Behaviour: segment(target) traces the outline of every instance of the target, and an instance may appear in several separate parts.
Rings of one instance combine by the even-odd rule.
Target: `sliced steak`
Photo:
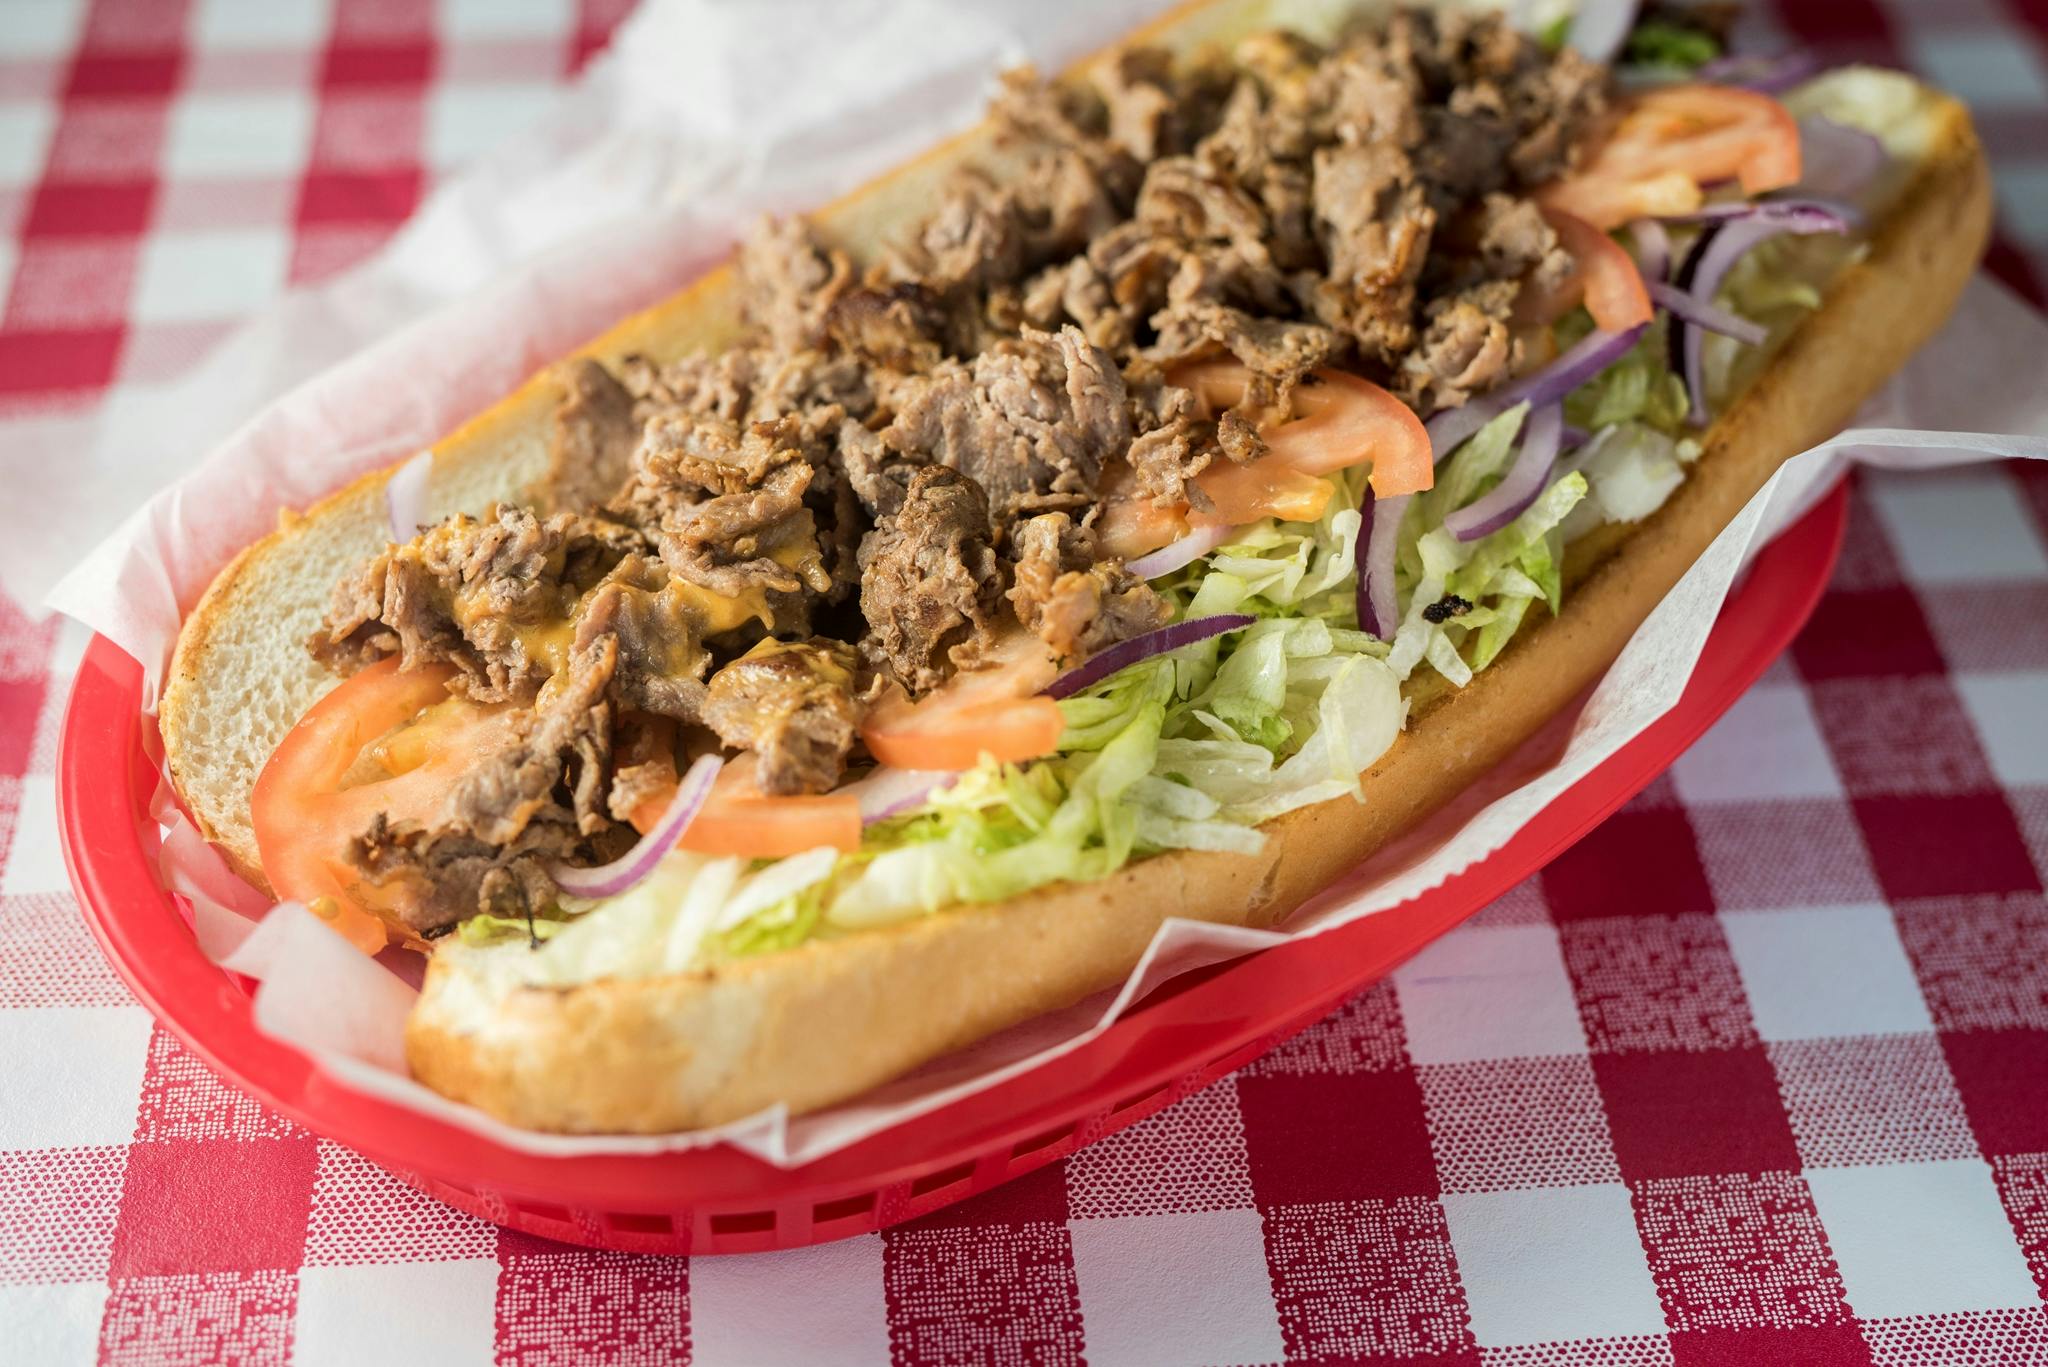
[[[479,912],[510,917],[530,915],[551,905],[557,890],[546,869],[551,862],[594,852],[589,840],[612,829],[602,801],[609,775],[612,706],[606,697],[617,658],[616,643],[607,639],[572,656],[561,687],[508,744],[483,756],[446,797],[441,811],[431,820],[393,823],[381,812],[349,846],[349,860],[375,885],[404,884],[407,926],[429,936]]]
[[[1008,598],[1024,626],[1038,635],[1062,660],[1077,661],[1117,641],[1165,625],[1170,615],[1169,604],[1117,562],[1093,562],[1089,537],[1080,534],[1067,514],[1054,512],[1038,515],[1016,525],[1012,543],[1017,557]]]
[[[634,459],[634,475],[616,509],[620,515],[640,525],[668,568],[681,579],[734,599],[763,594],[782,595],[777,601],[798,610],[806,593],[824,595],[834,586],[818,542],[815,519],[803,500],[815,477],[814,467],[803,458],[804,425],[795,417],[753,424],[743,432],[721,419],[679,414],[651,422]]]
[[[860,605],[870,631],[861,648],[868,660],[916,694],[937,686],[958,667],[971,664],[993,639],[1002,583],[986,496],[972,480],[945,465],[919,468],[910,478],[901,509],[868,534],[859,551],[862,579]]]
[[[546,504],[554,509],[581,512],[596,508],[614,496],[626,479],[641,427],[634,416],[634,396],[598,362],[585,358],[569,363],[562,375],[562,398],[555,410],[548,469],[543,481]]]
[[[897,416],[879,435],[884,449],[914,460],[934,462],[967,474],[986,495],[999,527],[1025,512],[1051,508],[1079,508],[1093,503],[1105,460],[1122,453],[1131,438],[1121,375],[1107,355],[1070,326],[1056,335],[1028,332],[1016,342],[999,344],[966,365],[947,363],[929,375],[908,380],[896,390]]]
[[[695,599],[670,583],[666,568],[648,556],[629,556],[582,604],[574,640],[574,651],[582,653],[608,638],[616,642],[617,658],[611,685],[615,696],[624,706],[683,722],[700,720],[705,690],[702,680],[711,663],[711,653],[701,642],[711,625]]]
[[[861,710],[855,694],[856,652],[842,643],[817,638],[800,644],[765,640],[711,677],[703,719],[727,746],[752,751],[757,757],[757,779],[764,793],[775,795],[828,792],[838,783],[854,741]]]
[[[334,667],[349,670],[396,653],[406,669],[443,661],[457,666],[459,691],[479,702],[525,701],[567,661],[571,639],[569,619],[581,594],[627,555],[646,547],[635,529],[598,517],[560,512],[544,519],[525,509],[498,504],[481,521],[459,515],[377,555],[337,584],[324,626],[308,642],[314,655]]]
[[[1363,355],[1382,361],[1396,361],[1412,344],[1416,284],[1424,265],[1436,219],[1407,154],[1388,142],[1324,147],[1315,153],[1313,200],[1317,229],[1329,263],[1328,276],[1314,291],[1315,311],[1323,321],[1348,333]]]
[[[738,263],[745,316],[784,353],[821,346],[826,336],[825,320],[836,298],[852,284],[853,271],[844,253],[822,246],[801,218],[762,221],[743,239]]]

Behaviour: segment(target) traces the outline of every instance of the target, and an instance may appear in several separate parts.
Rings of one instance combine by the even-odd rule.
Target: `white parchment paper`
[[[107,537],[48,600],[130,651],[156,679],[186,609],[224,562],[291,508],[431,442],[544,363],[717,259],[749,216],[818,203],[976,118],[996,68],[1025,59],[1053,67],[1125,30],[1155,7],[1149,0],[1010,0],[980,5],[799,0],[764,6],[657,0],[630,20],[613,48],[540,126],[440,190],[383,254],[321,289],[290,298],[243,329],[182,385],[119,406],[60,449],[10,451],[76,473],[75,483],[20,483],[22,540],[0,541],[0,583],[31,596],[55,548]],[[1907,466],[2048,454],[2048,399],[2039,382],[2048,326],[1994,284],[1977,281],[1948,329],[1839,437],[1787,464],[1653,613],[1552,749],[1489,785],[1321,895],[1277,933],[1169,922],[1123,987],[1005,1033],[846,1104],[798,1119],[772,1112],[712,1131],[656,1138],[546,1136],[515,1130],[430,1093],[404,1075],[400,1042],[415,966],[365,959],[301,907],[265,911],[160,794],[166,883],[191,899],[201,947],[261,983],[258,1024],[312,1054],[338,1081],[444,1117],[510,1146],[538,1153],[651,1152],[727,1141],[780,1165],[809,1161],[1079,1046],[1168,976],[1300,935],[1314,935],[1402,902],[1499,848],[1525,821],[1676,702],[1727,590],[1753,550],[1812,502],[1850,458]],[[177,481],[138,506],[129,491],[157,487],[172,473]]]

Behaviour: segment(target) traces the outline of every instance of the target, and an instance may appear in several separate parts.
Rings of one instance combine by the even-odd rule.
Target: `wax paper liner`
[[[1023,55],[1055,62],[1129,27],[1150,5],[999,4],[965,15],[953,6],[784,5],[774,36],[759,34],[743,7],[663,0],[637,14],[621,47],[627,59],[600,68],[532,138],[440,191],[388,253],[328,289],[290,301],[221,349],[230,362],[283,357],[264,372],[274,394],[334,359],[337,335],[363,348],[285,394],[183,479],[136,510],[50,600],[142,660],[153,692],[181,617],[224,561],[268,528],[270,517],[432,441],[534,369],[712,260],[753,210],[811,204],[927,143],[934,129],[971,119],[991,66]],[[1787,464],[1655,610],[1581,709],[1558,719],[1496,773],[1270,932],[1169,921],[1123,986],[960,1051],[850,1102],[798,1119],[773,1111],[716,1129],[663,1137],[557,1137],[516,1130],[420,1088],[402,1070],[402,1024],[419,972],[412,955],[361,956],[304,909],[287,904],[261,917],[263,898],[235,879],[160,790],[164,883],[189,902],[198,943],[221,963],[255,982],[258,1026],[304,1050],[341,1083],[437,1115],[513,1149],[556,1155],[658,1152],[726,1141],[780,1165],[801,1164],[1004,1079],[1093,1038],[1129,1004],[1172,975],[1392,907],[1496,850],[1532,815],[1676,702],[1721,602],[1752,551],[1824,492],[1850,457],[1908,466],[2048,454],[2048,401],[2038,393],[2038,357],[2048,353],[2048,327],[1994,284],[1978,281],[1948,328],[1861,416],[1862,425]],[[218,356],[176,403],[148,413],[158,430],[249,390]],[[152,479],[142,451],[124,463],[95,450],[98,491]],[[75,509],[55,506],[29,523],[75,527]]]

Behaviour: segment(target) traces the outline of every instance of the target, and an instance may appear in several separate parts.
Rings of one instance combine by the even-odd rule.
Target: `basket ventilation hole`
[[[620,1213],[608,1217],[607,1222],[613,1230],[626,1233],[667,1235],[675,1232],[672,1218],[665,1214],[642,1214]]]
[[[710,1228],[713,1236],[763,1233],[774,1230],[776,1223],[776,1214],[772,1210],[713,1214],[710,1221]]]
[[[1012,1159],[1020,1159],[1039,1152],[1053,1146],[1075,1134],[1076,1126],[1071,1124],[1026,1139],[1015,1144],[1012,1149]]]
[[[510,1207],[513,1213],[531,1219],[560,1224],[567,1224],[571,1222],[570,1212],[563,1206],[541,1203],[512,1202]]]
[[[820,1224],[867,1214],[873,1211],[876,1203],[876,1195],[873,1191],[821,1203],[813,1207],[813,1222]]]
[[[968,1179],[975,1172],[972,1160],[927,1175],[914,1181],[910,1187],[911,1196],[922,1196]]]

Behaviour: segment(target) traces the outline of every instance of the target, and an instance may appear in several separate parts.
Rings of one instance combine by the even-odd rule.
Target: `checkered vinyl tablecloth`
[[[2038,467],[1861,480],[1844,564],[1793,653],[1664,779],[1556,864],[1301,1038],[1166,1112],[1033,1177],[909,1227],[794,1254],[687,1262],[592,1253],[505,1233],[441,1207],[216,1082],[127,995],[82,928],[56,848],[52,774],[56,726],[80,639],[0,600],[0,1360],[22,1363],[788,1361],[1339,1361],[1517,1364],[2048,1362],[2048,480]],[[616,3],[184,3],[0,0],[0,416],[58,422],[177,373],[245,310],[367,253],[409,212],[434,174],[515,127],[611,29]],[[1775,21],[1835,52],[1914,66],[1971,98],[1997,165],[2006,227],[1993,266],[2038,303],[2048,224],[2048,9],[2039,0],[1785,3]]]

